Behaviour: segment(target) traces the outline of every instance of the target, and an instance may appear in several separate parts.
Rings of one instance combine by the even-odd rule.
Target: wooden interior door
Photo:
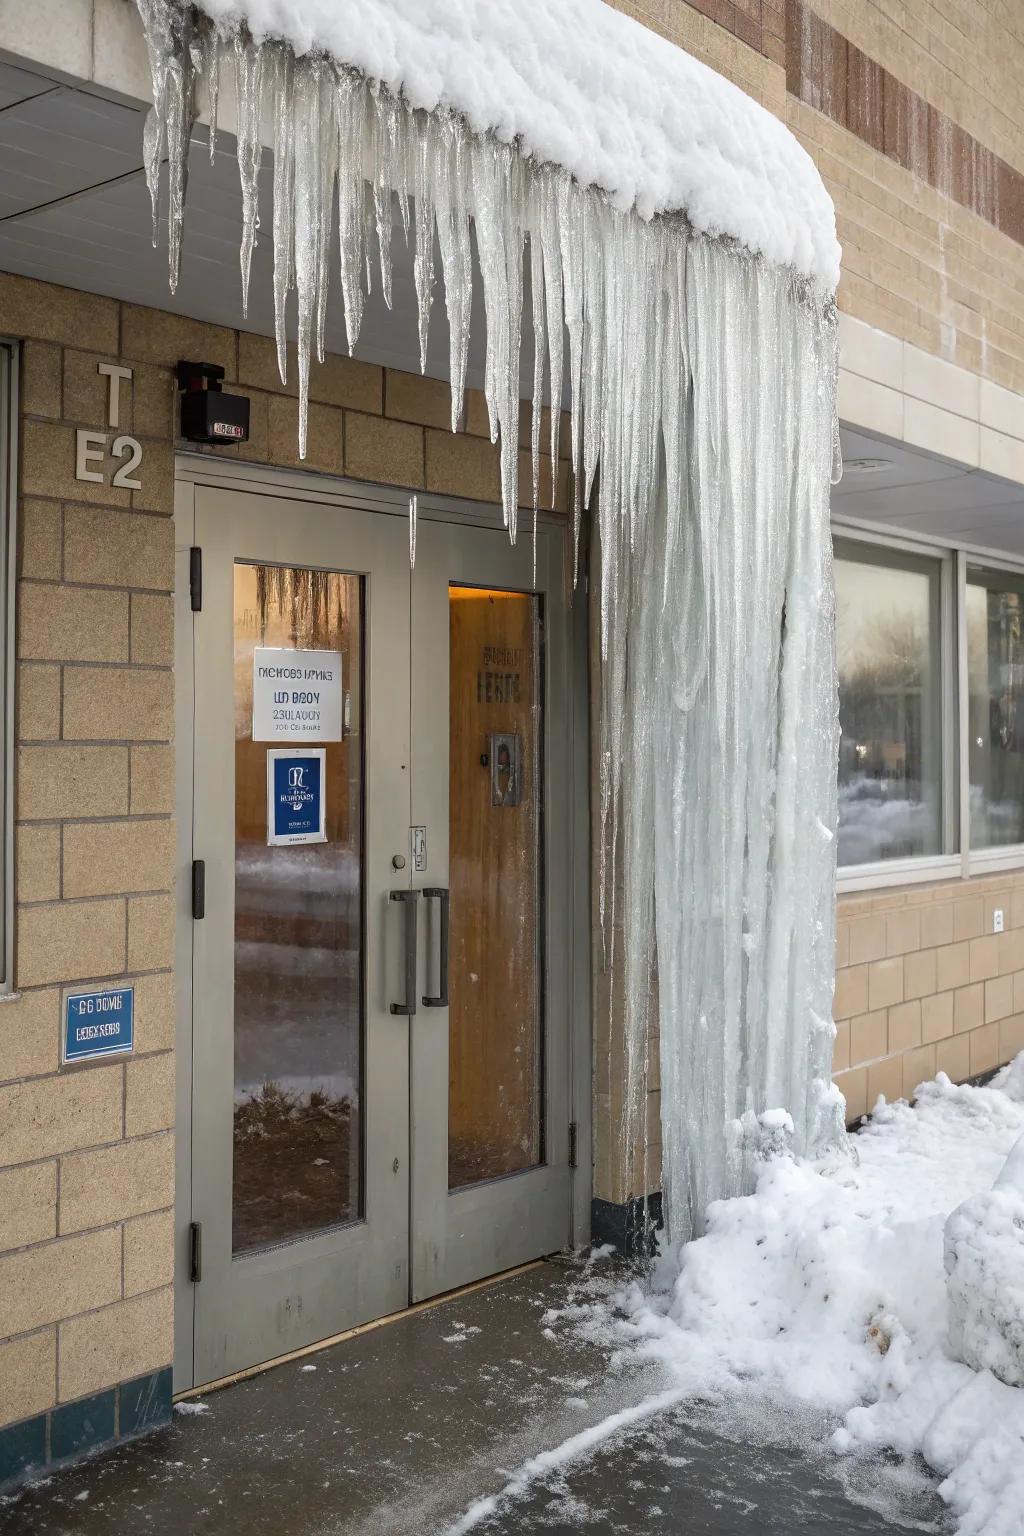
[[[562,577],[563,531],[550,525],[539,532],[536,579],[530,538],[511,548],[505,530],[424,517],[422,510],[412,591],[412,818],[425,832],[426,867],[415,875],[424,892],[421,965],[425,998],[412,1032],[412,1295],[417,1300],[563,1247],[569,1237],[569,900],[570,863],[567,610]],[[440,986],[443,897],[429,892],[447,893],[447,987]]]
[[[543,595],[453,583],[449,585],[450,684],[449,777],[450,982],[448,1142],[449,1190],[536,1167],[542,1156],[543,1020],[541,915],[543,900]]]

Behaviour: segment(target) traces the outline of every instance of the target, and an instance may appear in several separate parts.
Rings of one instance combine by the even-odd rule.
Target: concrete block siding
[[[121,306],[113,301],[0,275],[0,333],[22,341],[16,719],[17,742],[15,995],[0,1003],[0,1424],[24,1426],[6,1445],[6,1456],[57,1459],[94,1439],[112,1438],[119,1413],[114,1388],[165,1368],[171,1355],[173,1154],[172,799],[172,460],[169,433],[145,413],[151,378],[138,367],[133,389],[122,388],[121,424],[144,444],[143,491],[116,490],[74,479],[75,431],[106,422],[106,382],[96,364],[124,360]],[[135,984],[138,1027],[134,1058],[60,1069],[61,1006],[68,990],[110,980]]]
[[[835,1079],[846,1096],[850,1120],[869,1110],[879,1095],[911,1097],[917,1085],[943,1071],[956,1081],[987,1072],[1024,1049],[1024,872],[840,897],[838,908],[837,941]],[[993,933],[993,913],[1003,912],[1004,932]]]

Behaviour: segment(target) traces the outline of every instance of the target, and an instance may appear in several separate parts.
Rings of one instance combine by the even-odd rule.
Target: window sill
[[[964,873],[962,859],[958,854],[908,858],[839,868],[837,875],[837,894],[841,895],[911,884],[931,882],[962,877]],[[1017,851],[1020,863],[1024,863],[1024,848]]]
[[[971,853],[969,860],[969,874],[973,876],[988,875],[1012,872],[1019,869],[1024,869],[1024,843],[996,849],[981,850]]]
[[[966,865],[959,855],[933,856],[843,867],[837,871],[836,891],[838,896],[905,885],[1008,874],[1024,870],[1024,843],[1003,848],[975,852],[970,855]]]

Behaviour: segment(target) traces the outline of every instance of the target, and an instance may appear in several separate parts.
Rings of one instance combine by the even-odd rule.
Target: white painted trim
[[[837,895],[905,885],[960,878],[963,873],[960,855],[936,855],[843,867],[837,874]]]
[[[1024,574],[1024,557],[1015,557],[1008,552],[966,542],[953,537],[901,530],[894,532],[892,524],[856,518],[833,511],[830,520],[833,532],[841,537],[913,552],[930,554],[963,552],[970,560],[983,563],[987,566]]]
[[[943,560],[941,601],[940,660],[942,681],[943,797],[944,833],[948,845],[952,845],[953,824],[958,824],[957,844],[961,852],[841,867],[837,870],[837,895],[957,877],[965,879],[1024,867],[1024,844],[997,849],[971,850],[970,845],[969,794],[969,751],[965,729],[968,707],[967,633],[965,597],[968,567],[971,563],[1024,576],[1024,560],[932,535],[893,534],[889,526],[832,515],[833,534],[850,541]]]

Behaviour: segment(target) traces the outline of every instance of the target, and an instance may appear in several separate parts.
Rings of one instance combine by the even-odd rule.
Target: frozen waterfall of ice
[[[180,0],[137,0],[150,48],[155,106],[146,130],[146,165],[157,218],[161,158],[168,160],[171,283],[177,280],[195,80],[203,76],[215,102],[219,70],[234,69],[244,216],[241,238],[243,290],[257,229],[261,122],[273,123],[273,240],[279,360],[284,371],[286,325],[297,328],[301,448],[304,452],[311,354],[322,356],[329,281],[338,272],[350,350],[356,348],[367,285],[378,280],[390,300],[392,205],[396,196],[413,249],[422,359],[434,290],[441,278],[451,331],[452,429],[461,419],[472,295],[471,227],[479,258],[487,320],[485,390],[493,439],[500,442],[502,507],[511,538],[517,535],[519,394],[525,260],[529,261],[535,355],[532,446],[534,507],[539,483],[541,403],[571,394],[574,535],[591,500],[600,575],[602,896],[605,960],[624,975],[625,1044],[611,1066],[623,1087],[622,1144],[634,1196],[648,1193],[646,1114],[649,1039],[660,1040],[664,1180],[673,1239],[698,1230],[708,1202],[750,1186],[770,1110],[790,1112],[794,1150],[813,1153],[842,1131],[841,1101],[831,1086],[837,717],[828,490],[836,447],[837,330],[828,283],[698,229],[683,213],[648,218],[494,133],[476,131],[450,104],[428,112],[338,59],[255,36],[236,19],[213,23]],[[550,452],[556,457],[560,412],[552,410]]]

